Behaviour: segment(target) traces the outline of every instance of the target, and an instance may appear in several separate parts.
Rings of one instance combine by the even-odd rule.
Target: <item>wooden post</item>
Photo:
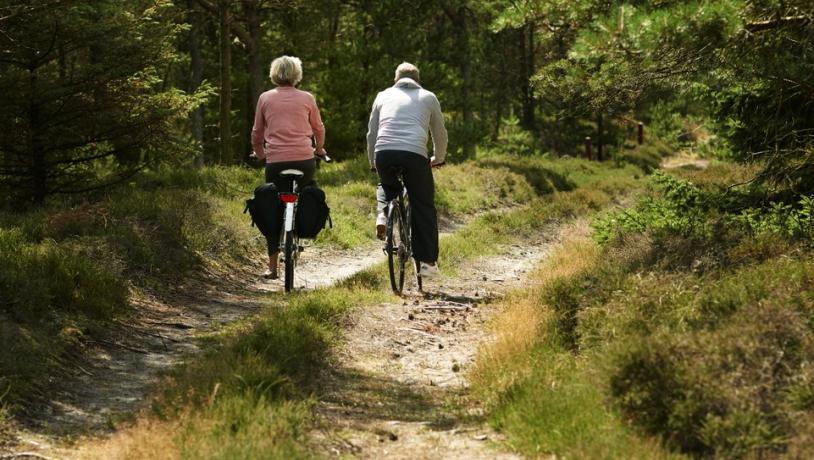
[[[638,145],[642,145],[644,141],[644,125],[642,122],[638,122],[637,131],[637,139]]]
[[[586,136],[585,139],[585,155],[588,160],[592,160],[592,141],[590,136]]]

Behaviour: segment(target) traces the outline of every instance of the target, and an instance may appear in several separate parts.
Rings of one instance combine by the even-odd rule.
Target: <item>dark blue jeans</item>
[[[437,212],[434,202],[434,181],[429,159],[417,153],[395,150],[376,151],[376,167],[380,181],[380,186],[377,191],[378,211],[382,212],[389,200],[398,197],[402,190],[402,185],[397,174],[396,169],[400,167],[404,172],[404,185],[408,192],[411,214],[411,228],[413,255],[415,259],[421,262],[435,263],[438,258],[439,249]]]

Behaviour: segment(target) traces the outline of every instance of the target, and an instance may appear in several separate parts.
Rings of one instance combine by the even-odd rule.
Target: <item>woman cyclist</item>
[[[274,183],[278,190],[291,190],[291,179],[280,177],[280,172],[287,169],[301,170],[305,174],[297,181],[300,187],[313,182],[315,167],[315,155],[324,156],[325,129],[314,96],[308,92],[297,89],[296,85],[302,80],[302,64],[299,58],[284,55],[273,60],[270,67],[270,78],[277,87],[260,95],[257,105],[252,135],[253,158],[265,159],[265,181]],[[272,279],[276,279],[279,254],[280,227],[275,227],[267,237],[268,255],[268,269],[263,276]]]

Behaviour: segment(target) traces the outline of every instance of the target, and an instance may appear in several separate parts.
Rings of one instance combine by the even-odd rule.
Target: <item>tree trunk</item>
[[[603,150],[603,116],[600,112],[597,115],[597,134],[596,145],[597,161],[604,161]]]
[[[244,0],[243,5],[247,23],[249,39],[249,43],[246,43],[247,51],[247,61],[248,81],[246,121],[248,129],[246,129],[246,145],[251,146],[251,129],[253,125],[257,101],[264,88],[264,67],[261,54],[262,24],[261,18],[259,12],[259,2],[256,0]],[[251,152],[251,148],[244,149],[243,160],[249,162],[248,156]]]
[[[220,76],[221,80],[220,97],[220,154],[218,159],[220,163],[225,164],[231,163],[233,159],[231,141],[231,101],[232,97],[231,78],[231,47],[230,18],[229,0],[220,0],[219,7],[220,25],[219,23],[220,41]]]
[[[47,181],[48,169],[41,139],[39,132],[41,122],[38,89],[38,84],[37,65],[32,65],[29,69],[28,119],[29,123],[28,150],[31,163],[31,196],[35,204],[42,204],[48,193],[48,185]]]
[[[472,94],[471,59],[471,49],[467,16],[468,9],[466,4],[462,3],[456,7],[449,5],[443,5],[445,13],[454,27],[458,50],[459,51],[457,67],[460,69],[462,82],[461,107],[463,122],[463,154],[465,158],[472,158],[475,154],[475,130],[473,125]]]
[[[461,52],[461,68],[463,83],[462,87],[463,97],[462,110],[465,136],[463,146],[463,153],[465,158],[473,158],[475,155],[475,128],[473,125],[473,115],[471,99],[472,95],[471,56],[471,47],[469,41],[468,25],[465,6],[459,10],[459,44]]]
[[[190,91],[193,92],[197,91],[203,79],[203,61],[201,53],[201,48],[200,37],[202,33],[201,26],[201,14],[192,0],[188,0],[188,20],[191,26],[189,37],[190,65]],[[203,105],[200,105],[191,112],[190,117],[192,136],[196,144],[197,153],[195,163],[196,167],[202,167],[205,163],[206,158],[203,147]]]
[[[536,130],[535,109],[536,111],[535,102],[531,80],[535,72],[534,63],[535,54],[534,45],[534,24],[530,22],[524,29],[523,38],[523,54],[524,80],[523,115],[523,125],[525,129],[533,132]]]

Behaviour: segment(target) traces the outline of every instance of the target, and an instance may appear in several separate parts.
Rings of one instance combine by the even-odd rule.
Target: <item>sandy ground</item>
[[[319,427],[312,435],[317,451],[328,457],[415,459],[517,459],[515,454],[500,449],[500,436],[483,423],[482,411],[468,394],[467,374],[480,344],[489,338],[485,326],[496,310],[491,301],[524,280],[527,272],[550,252],[558,232],[552,232],[553,238],[501,247],[496,255],[480,258],[435,281],[425,281],[425,294],[410,290],[398,304],[384,304],[355,311],[345,345],[337,351],[335,368],[326,376],[327,388],[318,405]]]
[[[233,275],[219,283],[222,290],[212,285],[199,285],[182,290],[198,293],[194,296],[174,296],[168,301],[138,295],[132,303],[133,314],[105,333],[105,338],[84,342],[86,358],[82,364],[74,364],[71,377],[56,386],[61,388],[49,396],[47,401],[22,416],[24,429],[12,435],[12,448],[0,448],[0,459],[23,452],[45,452],[57,458],[70,455],[59,447],[67,439],[78,436],[110,433],[119,421],[125,420],[144,406],[146,398],[157,375],[199,350],[195,337],[256,313],[263,307],[263,296],[268,292],[283,292],[283,280],[265,280],[253,273],[262,273],[263,263],[259,261],[254,272]],[[378,243],[365,248],[343,251],[308,246],[301,255],[295,276],[295,289],[312,289],[330,285],[384,259]]]

